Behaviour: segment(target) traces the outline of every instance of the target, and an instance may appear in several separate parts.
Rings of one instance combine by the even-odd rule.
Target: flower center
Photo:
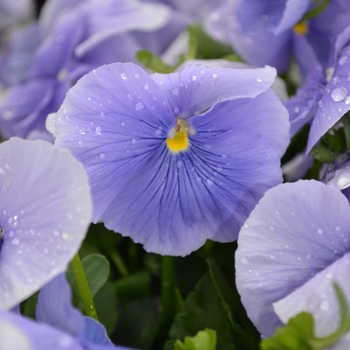
[[[187,133],[192,134],[194,133],[190,126],[189,126],[187,122],[181,119],[178,119],[176,124],[173,129],[169,132],[168,137],[166,140],[169,150],[175,153],[176,153],[187,150],[189,144]]]
[[[308,25],[305,21],[301,22],[295,25],[294,28],[293,28],[296,33],[300,35],[304,35],[308,34],[309,30]]]

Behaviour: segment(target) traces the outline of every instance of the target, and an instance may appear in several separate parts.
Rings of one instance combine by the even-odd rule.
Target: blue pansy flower
[[[327,62],[333,38],[333,31],[337,18],[347,10],[339,1],[332,1],[324,12],[314,19],[302,21],[303,15],[308,11],[313,10],[323,4],[306,0],[239,0],[228,2],[219,7],[208,19],[206,23],[207,30],[219,40],[232,45],[239,54],[249,63],[259,66],[267,64],[276,67],[279,72],[284,72],[288,68],[292,54],[295,55],[300,66],[302,73],[306,76],[312,64],[316,59],[323,64]]]
[[[349,201],[338,189],[313,180],[309,181],[302,180],[295,183],[283,184],[268,191],[255,208],[241,230],[238,241],[238,249],[236,253],[236,284],[249,317],[261,333],[266,336],[273,334],[276,327],[302,311],[311,312],[315,318],[316,328],[316,336],[325,336],[335,331],[339,325],[339,307],[333,286],[334,281],[338,283],[347,296],[350,292],[348,281],[350,276],[350,210]],[[348,341],[348,345],[338,349],[348,348],[350,339],[348,334],[342,341]]]
[[[66,150],[58,149],[43,141],[30,141],[14,138],[0,144],[0,309],[9,309],[30,296],[50,280],[61,272],[65,271],[69,262],[77,252],[90,224],[92,207],[88,180],[82,165]]]
[[[0,311],[0,327],[1,349],[40,350],[38,349],[63,350],[110,350],[127,349],[123,347],[117,347],[113,345],[107,335],[104,327],[98,322],[89,317],[85,317],[76,309],[71,305],[71,291],[69,287],[64,274],[60,274],[42,288],[39,293],[36,309],[36,322],[30,319],[21,316],[19,311],[15,312],[8,312]]]
[[[333,46],[330,59],[327,65],[323,68],[319,63],[315,62],[307,78],[305,85],[297,91],[297,94],[284,104],[290,113],[291,127],[291,133],[293,137],[300,129],[305,124],[311,122],[311,127],[306,152],[308,153],[312,148],[327,131],[339,121],[344,114],[350,110],[350,49],[350,35],[349,16],[345,16],[342,21],[346,24],[345,28],[340,27],[340,33],[337,37]]]
[[[85,76],[68,93],[59,111],[48,118],[47,127],[56,137],[55,144],[60,147],[66,147],[83,163],[89,176],[94,205],[93,221],[102,220],[108,228],[130,237],[136,242],[142,243],[147,251],[172,255],[185,255],[199,248],[208,238],[222,242],[228,242],[236,239],[241,226],[265,191],[281,182],[280,158],[289,143],[289,125],[286,111],[277,97],[269,88],[276,77],[275,69],[268,67],[261,69],[240,69],[210,68],[198,65],[186,66],[182,71],[167,75],[155,74],[150,76],[141,68],[131,63],[125,64],[120,63],[101,67]]]
[[[76,309],[72,306],[71,299],[72,301],[71,291],[64,274],[60,274],[41,289],[39,293],[36,309],[36,319],[39,323],[48,325],[63,332],[63,338],[70,339],[71,344],[78,344],[84,348],[89,350],[108,349],[123,349],[120,347],[115,347],[108,337],[105,329],[102,324],[89,317],[85,317]]]
[[[3,67],[2,71],[13,72],[5,74],[5,79],[8,84],[15,83],[7,92],[5,98],[0,104],[0,117],[1,133],[4,138],[15,136],[30,138],[33,130],[45,132],[45,119],[48,114],[57,111],[70,87],[74,85],[79,78],[93,69],[101,65],[118,61],[136,61],[135,53],[149,42],[161,40],[150,40],[151,33],[157,33],[160,28],[165,30],[172,10],[163,4],[145,4],[138,1],[120,0],[110,0],[102,2],[94,0],[75,1],[69,6],[65,1],[58,5],[56,1],[47,2],[38,24],[34,24],[20,35],[16,37],[16,43],[11,46],[3,59],[3,63],[11,66],[14,62],[13,58],[21,58],[20,64],[24,64],[23,74],[19,78],[16,70]],[[166,28],[172,33],[167,40],[171,40],[186,26],[186,22],[180,20],[175,29]],[[145,45],[141,45],[138,41],[138,37],[142,38]],[[28,46],[27,37],[33,45]],[[42,41],[38,46],[38,35]],[[143,31],[148,32],[148,41],[146,35]],[[23,53],[28,54],[24,59]],[[162,42],[165,47],[167,42]]]

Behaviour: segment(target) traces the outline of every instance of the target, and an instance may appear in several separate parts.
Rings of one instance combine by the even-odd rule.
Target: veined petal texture
[[[336,329],[338,309],[333,286],[334,281],[340,284],[346,294],[350,293],[346,283],[349,272],[350,228],[349,201],[339,190],[313,180],[280,185],[267,192],[253,211],[241,230],[238,241],[238,249],[236,255],[236,283],[244,305],[250,318],[262,334],[270,336],[281,323],[278,317],[284,322],[301,311],[311,311],[316,318],[316,334],[324,336]]]
[[[37,323],[32,320],[13,313],[0,310],[0,326],[1,348],[8,350],[49,350],[84,350],[85,348],[76,340],[71,336],[60,331],[45,324],[41,324]]]
[[[34,293],[55,276],[66,270],[68,263],[77,252],[86,232],[91,219],[91,199],[87,176],[81,164],[66,150],[57,149],[47,142],[41,141],[28,141],[15,138],[0,144],[0,214],[1,240],[2,244],[0,254],[0,309],[9,309]]]
[[[84,165],[89,176],[94,204],[94,221],[102,219],[107,227],[143,244],[146,250],[162,254],[185,255],[200,247],[209,238],[222,242],[235,241],[241,226],[265,191],[281,182],[280,158],[289,143],[289,125],[287,112],[276,96],[269,88],[274,81],[275,70],[268,67],[261,69],[225,69],[196,66],[187,67],[180,72],[167,75],[149,75],[136,65],[120,63],[102,67],[84,77],[71,89],[58,113],[50,116],[47,121],[47,127],[56,137],[56,145],[69,148]],[[169,145],[176,140],[175,134],[183,127],[184,143],[180,150]]]

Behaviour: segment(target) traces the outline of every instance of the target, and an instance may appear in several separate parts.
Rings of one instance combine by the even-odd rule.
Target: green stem
[[[350,127],[349,116],[349,112],[343,116],[341,120],[343,124],[345,135],[346,142],[346,146],[347,150],[350,150]]]
[[[98,320],[96,311],[89,287],[81,261],[78,252],[71,262],[71,266],[75,276],[80,294],[84,307],[86,315],[97,320]]]
[[[157,333],[156,348],[162,348],[164,343],[168,338],[168,334],[172,323],[177,311],[177,303],[178,299],[176,295],[175,287],[174,270],[174,261],[173,257],[169,256],[163,256],[162,261],[162,274],[161,297],[161,311],[159,319],[158,328]]]
[[[107,252],[114,264],[118,271],[122,277],[127,277],[129,274],[129,272],[124,262],[118,252],[113,249],[108,249]]]

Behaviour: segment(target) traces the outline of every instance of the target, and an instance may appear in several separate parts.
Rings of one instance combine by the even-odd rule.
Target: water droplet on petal
[[[139,74],[137,72],[136,74],[135,72],[134,77],[138,79],[139,78]]]
[[[147,84],[145,84],[144,87],[145,90],[149,90],[149,85]]]
[[[144,105],[140,102],[136,104],[135,107],[136,110],[140,110],[144,109]]]
[[[318,228],[317,231],[317,233],[321,235],[322,233],[323,235],[324,230],[322,228]]]
[[[131,93],[128,93],[127,96],[130,100],[133,100],[134,98]]]
[[[20,242],[19,239],[15,238],[12,239],[12,244],[17,245],[19,245]]]
[[[102,131],[101,127],[96,127],[95,131],[96,133],[96,134],[100,135]]]
[[[105,157],[105,154],[103,153],[102,153],[98,156],[102,159],[106,158]]]
[[[214,183],[213,182],[211,179],[207,179],[207,185],[210,186]]]
[[[172,91],[173,95],[178,95],[178,88],[174,88]]]
[[[125,73],[122,73],[121,76],[122,79],[125,80],[127,79],[127,77]]]
[[[332,99],[336,102],[340,102],[344,100],[348,93],[348,91],[345,87],[341,87],[333,90],[331,95]]]
[[[136,143],[136,139],[132,139],[132,143],[135,144]]]
[[[320,309],[325,311],[329,310],[330,306],[330,303],[328,301],[324,300],[325,301],[322,301],[320,305]]]
[[[255,80],[260,83],[261,81],[262,83],[262,78],[260,77],[259,77]]]
[[[241,260],[242,263],[244,264],[248,264],[248,258],[246,257],[242,257]]]
[[[339,65],[342,66],[345,64],[348,59],[348,56],[342,56],[339,60]]]

